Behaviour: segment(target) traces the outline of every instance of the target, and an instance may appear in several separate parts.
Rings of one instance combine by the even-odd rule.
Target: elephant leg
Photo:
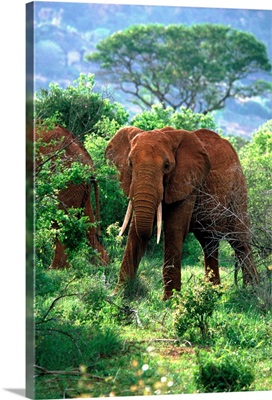
[[[163,272],[164,292],[163,299],[165,300],[171,298],[173,294],[173,290],[180,291],[181,285],[181,268],[182,248],[183,242],[188,231],[190,223],[193,206],[193,203],[176,204],[175,206],[171,205],[169,206],[165,205],[164,210],[164,259]]]
[[[211,282],[216,285],[216,284],[220,284],[220,279],[219,268],[218,264],[219,240],[215,238],[206,238],[203,233],[199,232],[195,232],[195,236],[201,245],[204,255],[205,275],[209,280]]]
[[[58,238],[57,237],[54,255],[53,259],[49,268],[52,269],[63,269],[69,267],[68,260],[67,262],[67,257],[65,253],[65,246],[60,242]]]
[[[135,221],[133,217],[130,227],[126,246],[123,258],[120,269],[117,287],[121,284],[133,280],[136,276],[139,264],[145,252],[148,240],[143,240],[139,238],[136,232]]]

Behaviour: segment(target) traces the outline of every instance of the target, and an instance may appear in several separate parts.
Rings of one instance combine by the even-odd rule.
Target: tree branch
[[[106,379],[101,377],[87,373],[86,373],[79,371],[73,371],[53,370],[48,370],[40,366],[36,365],[34,365],[34,368],[39,371],[38,372],[39,375],[66,375],[79,376],[83,376],[94,380],[103,382]]]
[[[41,321],[36,322],[36,324],[40,324],[42,323],[49,322],[46,319],[47,316],[53,308],[55,306],[56,302],[65,297],[77,296],[80,294],[78,293],[74,293],[70,294],[62,295],[58,297],[55,299],[54,300],[51,304],[49,308],[43,317]]]

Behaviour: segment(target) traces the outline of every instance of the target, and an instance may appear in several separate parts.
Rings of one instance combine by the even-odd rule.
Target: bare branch
[[[48,370],[44,368],[37,365],[34,365],[34,367],[38,372],[39,375],[65,375],[80,376],[82,377],[83,376],[94,380],[103,382],[106,379],[101,377],[87,373],[79,371],[73,371],[53,370]]]
[[[41,321],[36,322],[36,324],[39,324],[44,323],[49,321],[47,320],[46,319],[46,318],[50,312],[54,307],[57,302],[61,299],[66,297],[77,296],[80,294],[78,293],[74,293],[70,294],[62,295],[53,300],[49,308],[43,317]]]

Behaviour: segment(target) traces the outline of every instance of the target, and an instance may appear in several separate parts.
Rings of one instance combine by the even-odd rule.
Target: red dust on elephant
[[[174,289],[179,291],[181,286],[181,269],[182,247],[187,233],[192,231],[201,245],[204,253],[205,273],[214,284],[220,284],[218,261],[219,241],[223,239],[228,241],[234,250],[236,258],[242,269],[244,285],[258,282],[258,275],[253,262],[250,240],[249,222],[247,212],[247,193],[245,180],[237,154],[229,142],[214,132],[206,129],[201,129],[191,132],[168,127],[151,131],[145,131],[131,126],[120,129],[110,141],[104,155],[115,164],[120,174],[121,185],[129,200],[129,206],[121,232],[123,233],[132,215],[125,252],[122,260],[117,288],[122,284],[135,278],[139,264],[152,234],[154,224],[157,220],[157,240],[159,241],[162,225],[164,230],[164,262],[163,267],[164,299],[171,297]]]

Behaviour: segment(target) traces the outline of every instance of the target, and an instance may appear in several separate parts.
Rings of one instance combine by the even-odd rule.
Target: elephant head
[[[204,181],[210,169],[210,163],[208,155],[203,145],[196,135],[184,130],[175,130],[170,127],[149,131],[144,131],[133,126],[120,129],[110,141],[104,155],[115,164],[120,174],[120,180],[122,188],[130,200],[127,213],[121,232],[123,233],[130,217],[130,213],[134,209],[134,220],[138,237],[143,240],[148,240],[152,234],[154,219],[157,212],[157,223],[158,227],[157,240],[160,238],[162,201],[168,204],[173,203],[187,199]]]

